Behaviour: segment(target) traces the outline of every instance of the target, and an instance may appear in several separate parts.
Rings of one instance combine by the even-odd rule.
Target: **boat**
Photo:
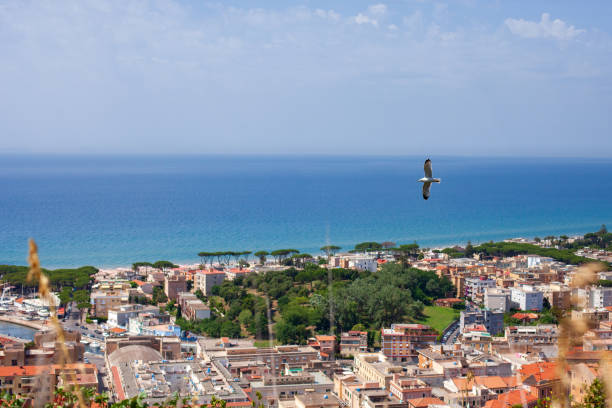
[[[90,344],[90,341],[86,339],[82,339],[81,342],[81,343],[86,345]]]
[[[90,343],[90,348],[94,349],[98,349],[100,348],[100,344],[97,342],[94,341]]]
[[[49,311],[48,311],[44,309],[41,309],[37,311],[38,316],[45,318],[49,317],[50,315]]]

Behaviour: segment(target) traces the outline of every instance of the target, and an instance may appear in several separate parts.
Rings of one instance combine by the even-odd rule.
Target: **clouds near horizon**
[[[234,4],[167,0],[86,0],[80,1],[6,0],[0,4],[0,108],[0,152],[114,153],[250,153],[413,154],[612,155],[608,108],[612,100],[609,26],[548,2],[546,9],[517,10],[503,2],[498,7],[485,2],[446,3],[421,1],[403,2],[297,2],[259,3],[259,7]]]

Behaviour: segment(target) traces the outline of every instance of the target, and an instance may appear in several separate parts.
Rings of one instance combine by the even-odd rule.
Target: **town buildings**
[[[340,339],[340,354],[344,357],[350,357],[354,356],[359,353],[367,352],[368,345],[367,343],[368,337],[368,333],[365,331],[351,331],[347,332],[342,332]]]
[[[181,309],[181,313],[184,318],[188,320],[193,320],[206,319],[211,317],[211,313],[210,308],[199,299],[195,294],[188,292],[180,292],[177,296],[177,301]]]
[[[92,292],[90,296],[94,316],[99,317],[107,318],[109,310],[117,308],[121,306],[129,304],[129,294],[127,289],[106,288],[102,286]]]
[[[521,288],[517,287],[510,288],[511,296],[511,300],[513,308],[520,310],[531,310],[538,311],[542,310],[543,302],[543,293],[539,291],[534,290],[533,287],[525,287]]]
[[[504,325],[503,324],[503,312],[486,309],[471,309],[462,311],[460,312],[460,331],[463,333],[466,326],[473,325],[483,325],[488,332],[493,335],[503,332]]]
[[[381,335],[382,351],[384,355],[394,361],[407,361],[417,357],[416,349],[423,348],[430,344],[434,343],[437,336],[437,332],[428,326],[420,324],[393,324],[390,329],[381,328]]]
[[[184,276],[178,275],[173,275],[169,276],[166,276],[164,282],[164,292],[169,300],[173,300],[176,301],[178,293],[187,291],[187,282]]]
[[[213,270],[197,270],[194,276],[194,291],[200,290],[205,296],[210,296],[212,293],[212,288],[217,285],[221,285],[226,278],[225,272],[221,271]]]

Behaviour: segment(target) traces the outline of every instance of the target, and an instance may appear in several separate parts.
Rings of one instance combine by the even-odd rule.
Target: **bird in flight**
[[[424,164],[424,169],[425,177],[418,180],[418,182],[423,182],[423,197],[426,201],[430,196],[430,191],[431,183],[435,182],[436,183],[440,183],[441,180],[438,178],[432,178],[432,169],[431,160],[427,159]]]

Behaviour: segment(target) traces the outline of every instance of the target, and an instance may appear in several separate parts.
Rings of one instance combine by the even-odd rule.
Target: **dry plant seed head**
[[[551,407],[560,408],[569,408],[571,404],[570,402],[571,380],[569,373],[570,369],[567,359],[567,354],[570,353],[575,345],[581,344],[582,338],[589,328],[586,318],[582,315],[578,318],[572,318],[571,314],[563,318],[559,323],[558,352],[556,371],[559,381],[553,390]],[[581,289],[596,282],[598,278],[597,273],[605,269],[603,264],[593,262],[579,267],[571,282],[571,287],[575,289]],[[572,296],[570,299],[571,306],[585,307],[587,300],[580,296]]]
[[[70,356],[65,343],[65,337],[63,329],[56,315],[55,300],[51,294],[49,278],[43,273],[40,264],[37,247],[33,239],[29,239],[29,252],[28,261],[30,268],[27,277],[28,282],[39,282],[39,297],[45,300],[49,306],[50,312],[50,323],[56,335],[55,343],[60,346],[59,363],[61,370],[60,374],[64,383],[68,383],[66,373],[66,364],[71,363]],[[74,385],[74,391],[78,398],[80,408],[86,408],[87,406],[85,402],[77,380],[76,373],[71,369],[69,375]],[[79,370],[84,373],[84,367],[79,364]],[[38,407],[38,397],[34,404]]]
[[[579,267],[576,273],[573,277],[571,283],[571,287],[576,288],[583,288],[588,285],[596,282],[598,278],[597,273],[605,270],[604,264],[596,262],[592,262]]]
[[[604,380],[603,383],[605,388],[606,402],[606,407],[612,407],[612,356],[604,351],[602,351],[600,358],[600,368],[599,366],[600,377]]]

